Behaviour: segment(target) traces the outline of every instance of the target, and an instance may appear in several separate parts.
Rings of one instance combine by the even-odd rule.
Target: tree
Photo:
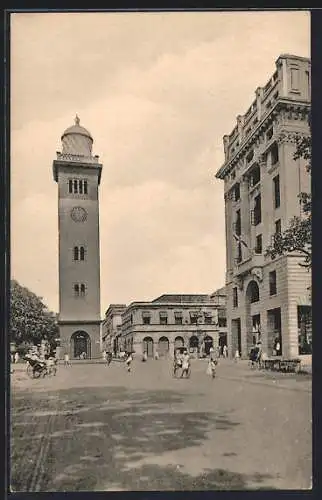
[[[21,286],[16,280],[11,280],[10,311],[10,341],[15,342],[16,346],[24,351],[31,345],[38,344],[43,340],[47,340],[51,346],[55,347],[55,340],[59,333],[56,318],[56,314],[48,310],[47,306],[42,301],[42,299],[25,287]]]
[[[274,258],[279,255],[296,252],[302,255],[304,259],[299,265],[310,270],[312,263],[312,231],[311,208],[311,193],[302,192],[298,195],[302,210],[302,217],[295,216],[290,220],[289,225],[285,231],[275,234],[273,242],[266,250],[266,254]],[[297,139],[297,146],[294,155],[294,160],[302,158],[308,162],[306,167],[308,172],[311,173],[311,136],[303,136]]]

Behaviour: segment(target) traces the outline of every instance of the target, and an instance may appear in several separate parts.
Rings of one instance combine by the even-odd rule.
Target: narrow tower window
[[[80,286],[80,295],[83,296],[85,295],[85,284],[82,283]]]
[[[85,260],[85,250],[83,246],[81,246],[80,249],[80,260],[83,261]]]
[[[74,193],[78,193],[78,181],[76,180],[74,180]]]
[[[77,298],[79,295],[79,286],[80,285],[76,284],[74,286],[74,294]]]
[[[76,245],[74,248],[74,259],[75,261],[79,260],[79,249]]]
[[[69,180],[69,193],[72,193],[73,191],[73,181],[71,180]]]
[[[82,194],[83,192],[83,181],[81,180],[79,180],[79,193]]]
[[[88,194],[88,189],[87,180],[84,180],[84,194]]]

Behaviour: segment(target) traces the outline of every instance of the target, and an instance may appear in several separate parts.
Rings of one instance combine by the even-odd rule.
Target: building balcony
[[[264,258],[263,254],[253,254],[252,256],[241,262],[236,264],[235,265],[233,273],[233,276],[242,276],[249,273],[255,268],[262,268],[264,264]]]

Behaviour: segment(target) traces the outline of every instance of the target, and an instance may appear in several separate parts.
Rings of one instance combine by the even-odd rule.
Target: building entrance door
[[[150,337],[145,337],[143,340],[143,351],[145,351],[146,352],[148,357],[153,357],[154,355],[153,343],[153,339]]]
[[[91,343],[90,338],[87,332],[83,331],[77,331],[72,334],[71,340],[71,354],[74,359],[87,359],[91,358]]]
[[[241,322],[240,318],[237,318],[232,320],[232,356],[235,356],[236,351],[238,351],[240,356],[242,356],[241,332]]]

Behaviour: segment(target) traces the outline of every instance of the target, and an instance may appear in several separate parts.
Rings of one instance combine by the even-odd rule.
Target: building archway
[[[154,352],[153,341],[152,337],[145,337],[143,340],[143,352],[145,351],[148,357],[152,357],[154,356]]]
[[[169,352],[169,340],[167,337],[163,336],[159,338],[158,347],[158,354],[161,356],[167,356]]]
[[[246,316],[245,320],[246,330],[246,343],[247,355],[252,347],[259,339],[260,333],[260,324],[259,303],[260,299],[259,288],[258,284],[255,280],[251,280],[248,284],[246,289],[245,298],[245,304]]]
[[[184,347],[184,341],[183,337],[179,336],[177,336],[174,341],[174,349],[180,348]]]
[[[209,355],[211,347],[212,349],[213,347],[214,342],[212,337],[208,336],[206,336],[204,340],[204,351],[206,355]]]
[[[198,355],[199,349],[199,341],[198,337],[193,335],[193,336],[190,337],[189,342],[190,353],[196,356]]]
[[[80,330],[73,333],[71,337],[71,353],[74,359],[78,359],[83,357],[83,359],[91,359],[91,342],[89,334],[85,331]],[[85,357],[84,355],[85,352]]]

